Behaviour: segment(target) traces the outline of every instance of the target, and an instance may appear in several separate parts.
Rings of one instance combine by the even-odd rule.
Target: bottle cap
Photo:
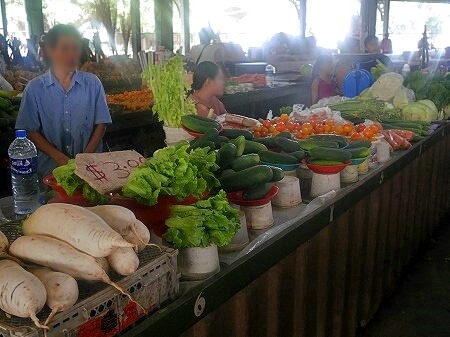
[[[27,135],[26,130],[16,130],[15,133],[16,138],[25,138]]]

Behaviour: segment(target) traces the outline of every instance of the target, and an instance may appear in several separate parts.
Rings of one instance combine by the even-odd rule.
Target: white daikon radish
[[[9,242],[7,238],[4,234],[4,233],[0,231],[0,252],[7,252],[9,247]]]
[[[110,269],[110,264],[108,262],[107,258],[103,258],[103,257],[101,258],[95,258],[95,259],[102,267],[107,274],[109,273]]]
[[[116,205],[101,205],[99,206],[89,207],[88,209],[102,218],[109,226],[123,237],[127,241],[134,244],[138,247],[138,251],[142,251],[146,247],[150,240],[150,233],[148,229],[140,220],[136,219],[135,214],[130,210],[124,207]]]
[[[138,269],[139,265],[139,259],[135,251],[131,248],[119,248],[106,258],[109,264],[114,271],[121,275],[126,276],[133,274]]]
[[[103,220],[97,215],[83,207],[68,204],[58,203],[44,205],[40,207],[23,222],[23,233],[26,235],[43,235],[55,238],[64,241],[80,251],[88,254],[94,257],[105,257],[111,254],[116,248],[123,247],[135,247],[133,244],[126,241]]]
[[[70,245],[62,241],[49,237],[37,235],[31,236],[21,236],[12,243],[10,247],[10,253],[19,258],[69,275],[77,279],[91,281],[100,281],[112,286],[128,297],[131,301],[136,302],[122,287],[110,280],[108,276],[100,263],[93,257],[77,250]]]
[[[30,269],[30,272],[40,280],[44,286],[47,294],[46,303],[52,311],[46,320],[44,324],[47,325],[57,312],[64,311],[71,308],[78,300],[79,292],[77,281],[71,276],[67,274],[50,270],[51,269],[40,267]]]
[[[0,309],[9,314],[24,318],[31,318],[35,325],[43,329],[48,329],[47,326],[40,324],[39,320],[35,315],[44,307],[46,300],[46,289],[42,283],[37,277],[23,269],[20,265],[13,261],[5,259],[0,261]]]

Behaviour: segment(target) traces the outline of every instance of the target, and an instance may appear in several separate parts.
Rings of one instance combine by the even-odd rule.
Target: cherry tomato
[[[277,117],[273,119],[272,118],[271,123],[272,125],[276,125],[280,119],[281,118]]]
[[[301,128],[302,133],[306,135],[310,135],[313,131],[313,128],[311,124],[309,123],[304,123]]]
[[[283,120],[289,120],[289,115],[285,114],[281,114],[280,118]]]
[[[336,123],[334,119],[330,118],[329,117],[326,121],[325,119],[325,125],[332,126],[334,126]]]
[[[254,126],[253,129],[254,132],[260,132],[261,130],[261,126],[257,125],[258,126]]]
[[[303,128],[302,127],[299,123],[295,123],[294,128],[295,131],[299,131]]]
[[[290,123],[286,125],[286,129],[291,132],[295,130],[295,125],[291,123]]]
[[[371,143],[372,142],[377,141],[377,138],[375,137],[371,137],[373,138],[370,138]]]
[[[261,137],[261,133],[259,132],[254,132],[254,137],[258,137],[257,138]]]
[[[351,136],[351,140],[362,140],[363,138],[363,137],[360,133],[356,132],[354,132]]]
[[[325,126],[321,124],[318,124],[315,128],[315,130],[316,134],[320,134],[325,132]]]
[[[332,129],[332,126],[328,124],[327,123],[324,127],[324,132],[326,133],[330,133]]]
[[[364,137],[367,139],[372,139],[370,138],[374,137],[374,133],[368,128],[366,128],[363,132]]]
[[[265,120],[263,123],[263,126],[267,128],[267,129],[271,126],[271,122],[269,120]]]
[[[272,136],[276,136],[280,134],[280,132],[276,130],[272,133]]]
[[[277,130],[276,129],[275,127],[271,125],[268,129],[269,133],[273,133]]]
[[[276,125],[276,130],[280,132],[282,132],[286,130],[286,125],[282,124],[284,123],[280,123]]]
[[[346,134],[350,134],[353,130],[353,124],[349,123],[345,123],[343,126],[343,129]]]
[[[263,127],[262,127],[260,131],[260,133],[264,133],[267,134],[269,132],[268,129],[269,128]]]
[[[366,127],[365,124],[358,124],[356,127],[356,132],[358,132],[359,133],[364,131]]]
[[[378,131],[378,126],[377,126],[374,124],[371,125],[365,129],[368,130],[374,134],[376,134],[379,130]]]
[[[268,134],[269,133],[264,130],[263,130],[260,132],[262,138],[263,137],[267,137]]]
[[[335,130],[336,134],[341,135],[345,134],[344,133],[344,127],[341,125],[336,125],[335,128],[334,132]]]

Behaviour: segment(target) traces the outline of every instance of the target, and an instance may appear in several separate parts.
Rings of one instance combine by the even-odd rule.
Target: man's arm
[[[38,149],[53,159],[57,164],[59,166],[67,164],[67,163],[70,158],[60,151],[45,139],[40,132],[34,131],[28,131],[27,137],[33,142]]]
[[[83,153],[94,153],[96,150],[101,141],[104,136],[106,129],[106,124],[97,124],[92,134],[88,144],[85,149]]]

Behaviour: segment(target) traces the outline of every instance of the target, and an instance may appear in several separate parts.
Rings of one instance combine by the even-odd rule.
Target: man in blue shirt
[[[81,54],[81,36],[74,26],[64,25],[57,25],[47,32],[45,40],[45,55],[51,65],[48,72],[30,81],[24,91],[19,113],[16,123],[16,129],[23,129],[27,130],[28,137],[36,146],[38,150],[38,174],[40,179],[51,173],[55,167],[66,164],[69,159],[79,153],[102,152],[102,140],[108,123],[112,123],[103,87],[100,81],[95,75],[77,70]]]

